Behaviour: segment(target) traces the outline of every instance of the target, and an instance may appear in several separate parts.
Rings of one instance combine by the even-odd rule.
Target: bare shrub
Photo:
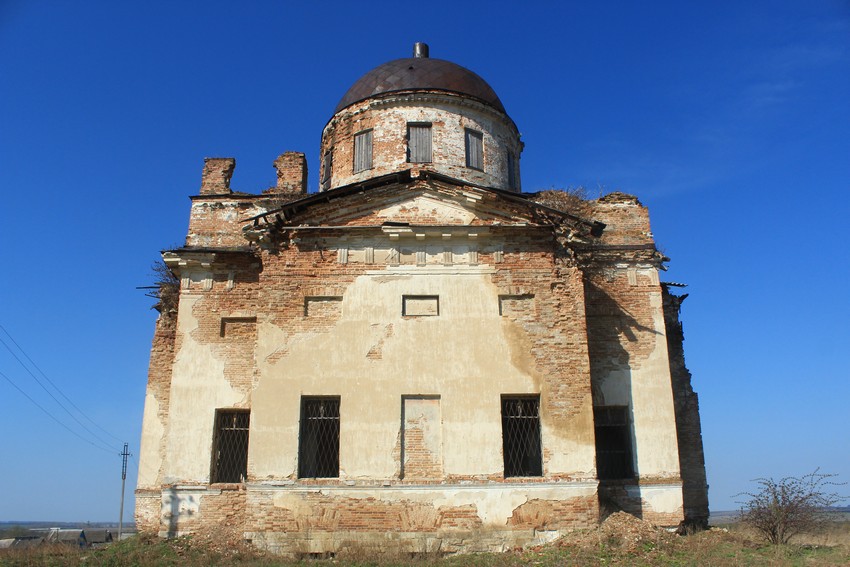
[[[759,488],[756,492],[745,492],[738,495],[749,498],[742,505],[739,520],[755,530],[772,544],[787,544],[794,535],[819,529],[828,521],[828,508],[845,499],[831,488],[845,483],[833,482],[837,475],[821,473],[817,470],[801,477],[785,477],[778,480],[771,478],[759,478],[754,480]]]
[[[149,290],[146,295],[159,301],[152,308],[157,310],[164,316],[168,317],[176,313],[179,298],[180,286],[180,281],[174,274],[164,261],[160,260],[152,264],[151,269],[154,281],[152,286],[144,288]]]
[[[583,186],[577,187],[570,187],[562,189],[552,189],[540,191],[529,195],[530,200],[539,204],[562,211],[578,215],[584,214],[587,210],[588,192]]]

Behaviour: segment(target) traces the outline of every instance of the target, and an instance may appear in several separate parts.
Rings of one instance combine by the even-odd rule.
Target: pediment
[[[354,185],[312,195],[251,219],[253,226],[245,229],[256,231],[304,229],[309,228],[377,227],[396,224],[423,227],[459,227],[463,226],[494,227],[518,226],[523,227],[564,227],[576,234],[593,232],[593,223],[533,202],[518,194],[466,184],[455,180],[431,175],[412,178],[408,175],[385,176],[384,182],[368,185]]]
[[[382,203],[380,208],[374,211],[373,215],[376,219],[388,222],[403,222],[413,224],[468,225],[482,219],[482,215],[472,206],[436,195],[423,192],[423,193],[410,196],[402,201]]]
[[[289,219],[290,223],[310,225],[340,226],[351,225],[365,226],[389,223],[403,223],[422,226],[465,225],[535,224],[532,211],[526,207],[510,203],[501,199],[496,195],[480,188],[457,186],[426,181],[414,181],[409,183],[393,184],[367,191],[350,193],[310,207],[295,213]]]

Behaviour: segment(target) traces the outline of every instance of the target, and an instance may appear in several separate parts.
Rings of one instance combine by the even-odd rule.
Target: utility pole
[[[122,456],[122,480],[121,497],[119,521],[118,534],[118,541],[121,540],[123,528],[123,517],[124,503],[125,485],[128,457],[131,455],[128,451],[128,443],[124,442],[123,452],[119,454]]]

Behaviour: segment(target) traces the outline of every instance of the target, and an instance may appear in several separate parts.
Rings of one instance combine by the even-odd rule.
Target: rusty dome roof
[[[393,60],[376,67],[361,77],[344,95],[335,109],[334,114],[352,104],[371,97],[393,92],[413,90],[431,90],[451,92],[471,97],[489,105],[506,114],[505,109],[495,92],[484,79],[468,69],[449,61],[428,58],[428,48],[423,44],[417,44],[414,49],[417,57]]]

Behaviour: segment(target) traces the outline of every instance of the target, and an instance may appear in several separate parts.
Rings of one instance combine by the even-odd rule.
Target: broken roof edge
[[[525,194],[472,183],[439,173],[428,170],[420,170],[414,178],[411,168],[373,178],[366,181],[359,182],[312,194],[300,199],[286,203],[279,207],[258,215],[244,219],[243,223],[253,222],[256,227],[259,220],[269,216],[283,214],[284,218],[288,218],[287,212],[293,213],[317,203],[327,202],[339,198],[395,183],[404,184],[417,180],[427,180],[431,179],[460,187],[469,187],[492,193],[513,202],[565,218],[588,227],[592,236],[599,238],[606,225],[602,222],[585,219],[574,214],[538,203],[528,198]]]

